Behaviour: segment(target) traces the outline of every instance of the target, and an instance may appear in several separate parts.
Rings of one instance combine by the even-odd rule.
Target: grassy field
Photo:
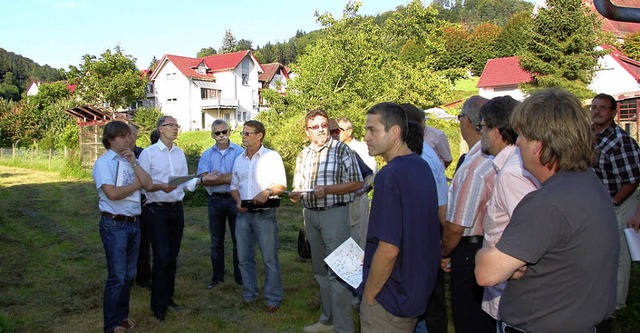
[[[88,179],[62,179],[55,173],[12,167],[0,166],[0,247],[0,332],[100,332],[102,325],[102,294],[106,272],[104,253],[98,231],[97,197],[93,182]],[[318,319],[320,306],[317,286],[311,274],[310,262],[300,261],[296,251],[297,232],[302,226],[301,208],[286,201],[279,212],[280,232],[280,253],[285,299],[280,311],[274,314],[263,313],[264,300],[260,298],[256,305],[243,306],[240,287],[233,282],[232,270],[227,270],[225,283],[211,291],[205,288],[210,278],[209,241],[206,207],[185,207],[186,226],[179,261],[176,285],[176,302],[184,306],[184,310],[180,312],[170,310],[166,322],[162,325],[155,320],[149,307],[149,291],[135,286],[132,294],[131,315],[140,325],[130,332],[301,332],[303,326],[313,323]],[[640,267],[634,262],[628,307],[600,328],[598,332],[640,332]],[[258,254],[258,272],[262,272],[261,261]],[[231,262],[229,250],[226,262]],[[259,283],[264,283],[262,274]],[[448,331],[453,332],[451,323]]]

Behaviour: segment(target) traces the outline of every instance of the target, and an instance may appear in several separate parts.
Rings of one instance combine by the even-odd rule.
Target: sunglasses
[[[252,134],[256,134],[256,132],[241,132],[241,135],[244,136],[250,136]]]
[[[166,124],[162,124],[161,127],[168,127],[177,128],[179,129],[180,127],[181,126],[176,123],[164,123]]]
[[[228,130],[224,130],[220,131],[216,131],[212,133],[216,136],[222,135],[220,134],[226,135],[228,132]]]
[[[334,129],[330,130],[330,134],[339,134],[341,133],[341,129],[337,128],[339,129]]]
[[[479,132],[483,130],[482,129],[483,127],[487,127],[487,125],[485,124],[479,124],[476,126],[476,130]]]
[[[329,126],[329,124],[327,123],[322,123],[321,125],[315,124],[317,125],[307,127],[307,129],[312,130],[316,130],[320,129],[321,126],[323,129],[327,129]]]

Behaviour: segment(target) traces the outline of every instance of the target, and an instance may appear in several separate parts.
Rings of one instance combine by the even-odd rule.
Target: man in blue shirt
[[[203,180],[208,196],[209,229],[211,240],[211,248],[210,255],[213,272],[211,280],[207,288],[210,289],[224,281],[224,249],[225,225],[227,220],[233,245],[233,255],[234,277],[236,283],[242,285],[242,280],[238,264],[238,257],[236,243],[235,229],[237,212],[235,202],[230,194],[230,183],[232,176],[231,172],[235,159],[245,151],[242,147],[230,141],[230,131],[227,122],[222,119],[216,119],[212,124],[212,137],[216,143],[202,154],[198,166],[197,174],[201,177],[207,175],[214,180]]]
[[[425,313],[427,301],[433,290],[440,259],[440,235],[438,219],[438,207],[435,181],[429,165],[419,156],[411,152],[405,141],[408,125],[406,114],[400,106],[394,103],[380,103],[371,108],[367,114],[365,139],[371,156],[381,155],[387,163],[376,176],[363,268],[363,298],[360,315],[362,332],[413,332],[419,315]]]

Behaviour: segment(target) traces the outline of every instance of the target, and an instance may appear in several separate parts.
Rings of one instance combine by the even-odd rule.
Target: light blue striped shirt
[[[222,151],[215,144],[204,152],[203,153],[199,161],[197,173],[199,175],[205,172],[210,173],[217,170],[220,174],[226,174],[232,172],[233,165],[236,158],[244,152],[244,149],[238,145],[232,142],[230,142],[226,150]],[[205,188],[209,194],[216,192],[217,193],[226,193],[230,192],[229,184],[222,184],[224,185],[206,186]]]

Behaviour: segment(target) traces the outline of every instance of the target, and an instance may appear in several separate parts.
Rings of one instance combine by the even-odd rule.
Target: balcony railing
[[[201,109],[220,108],[224,107],[229,108],[237,108],[239,105],[239,101],[236,99],[213,98],[209,99],[201,99]]]

